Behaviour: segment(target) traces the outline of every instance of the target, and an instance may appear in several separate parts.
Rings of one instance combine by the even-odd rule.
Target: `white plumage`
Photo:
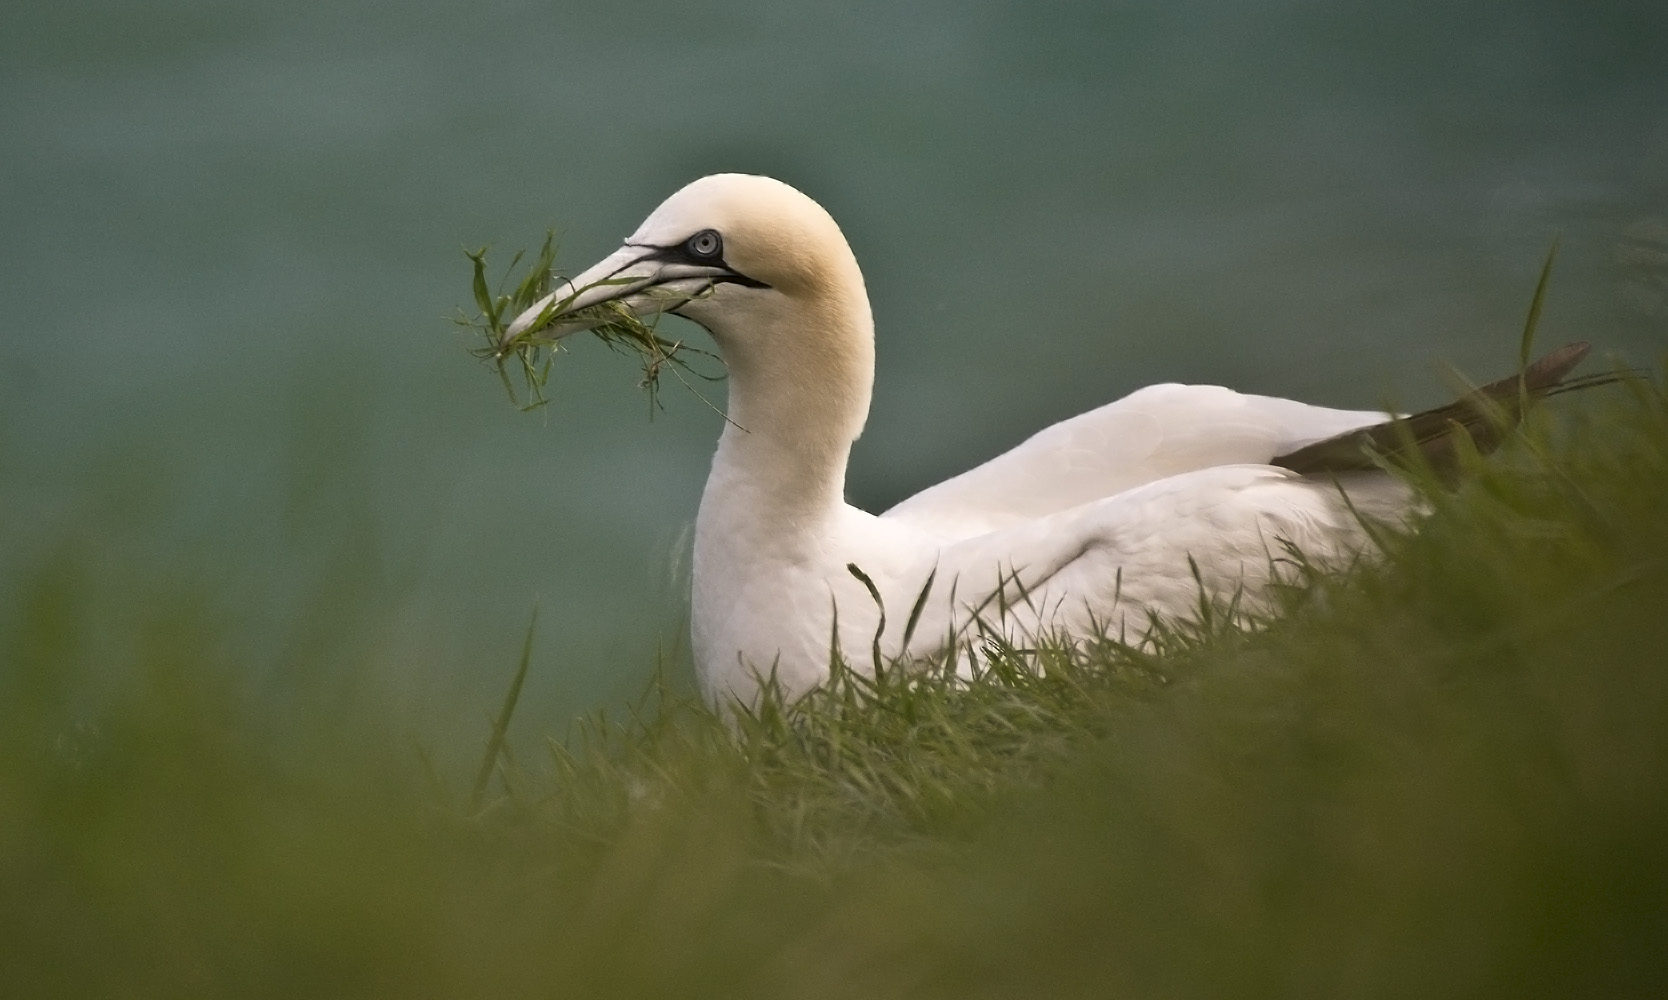
[[[775,179],[729,174],[697,179],[665,201],[615,253],[518,318],[509,335],[520,335],[542,315],[552,337],[596,324],[573,314],[609,300],[642,315],[673,311],[709,330],[730,372],[728,414],[696,521],[691,627],[698,670],[709,698],[752,700],[760,675],[774,674],[790,693],[809,689],[827,676],[833,641],[858,669],[869,667],[881,611],[849,565],[859,566],[881,595],[887,621],[879,643],[882,657],[932,654],[975,633],[979,619],[1022,643],[1042,632],[1110,627],[1137,639],[1151,616],[1184,616],[1198,607],[1200,582],[1218,598],[1243,587],[1252,600],[1266,589],[1288,542],[1319,563],[1347,559],[1365,544],[1364,532],[1333,479],[1310,479],[1269,463],[1303,445],[1385,420],[1382,413],[1338,411],[1211,386],[1156,385],[1042,431],[1009,452],[876,515],[849,506],[842,497],[848,454],[867,417],[874,367],[873,325],[862,274],[835,221],[813,200]],[[1406,503],[1406,489],[1382,473],[1358,473],[1345,478],[1355,507],[1394,517]],[[905,622],[930,576],[934,585],[906,650]],[[572,297],[552,316],[544,305]]]

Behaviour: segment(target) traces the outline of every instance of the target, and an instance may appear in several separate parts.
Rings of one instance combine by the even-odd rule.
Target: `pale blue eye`
[[[717,232],[712,230],[704,230],[689,238],[685,245],[692,255],[702,258],[715,258],[719,256],[722,246],[721,238]]]

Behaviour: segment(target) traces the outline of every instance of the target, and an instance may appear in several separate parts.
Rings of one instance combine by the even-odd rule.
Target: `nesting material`
[[[487,248],[465,252],[473,267],[472,294],[478,312],[472,316],[460,310],[454,322],[475,332],[481,341],[470,353],[494,367],[512,401],[523,410],[537,408],[549,401],[545,391],[556,354],[564,349],[547,324],[552,317],[585,320],[591,333],[615,350],[638,355],[643,373],[638,386],[648,391],[651,409],[658,406],[659,376],[668,371],[687,387],[686,373],[709,382],[722,377],[697,371],[689,366],[694,355],[718,361],[713,354],[659,334],[656,321],[647,323],[616,301],[569,311],[575,298],[593,285],[575,289],[567,297],[551,299],[537,320],[513,336],[509,332],[511,322],[548,295],[564,280],[554,273],[555,237],[548,232],[540,250],[519,276],[517,272],[526,255],[517,251],[494,291],[487,278]]]

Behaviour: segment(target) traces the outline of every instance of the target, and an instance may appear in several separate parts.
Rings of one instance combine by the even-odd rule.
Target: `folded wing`
[[[949,538],[967,538],[1011,527],[1177,475],[1225,465],[1266,465],[1276,456],[1360,428],[1384,422],[1388,416],[1381,412],[1335,410],[1277,398],[1243,394],[1222,387],[1164,384],[1144,388],[1124,398],[1050,426],[1005,453],[902,502],[880,515]]]

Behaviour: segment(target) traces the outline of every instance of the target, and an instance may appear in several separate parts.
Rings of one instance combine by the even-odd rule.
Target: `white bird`
[[[1077,635],[1107,629],[1138,642],[1152,620],[1196,614],[1201,599],[1243,594],[1252,606],[1280,576],[1288,544],[1321,565],[1346,561],[1369,544],[1360,517],[1396,518],[1408,509],[1409,489],[1361,460],[1358,442],[1328,440],[1387,422],[1384,412],[1334,410],[1212,386],[1157,385],[1049,427],[1008,452],[876,515],[844,502],[848,455],[867,419],[874,373],[873,323],[863,275],[837,224],[819,204],[785,183],[759,176],[720,174],[693,181],[663,202],[619,249],[516,318],[505,340],[534,330],[553,338],[597,326],[595,305],[608,302],[644,318],[664,311],[689,318],[709,331],[729,372],[727,416],[696,520],[690,626],[697,669],[708,700],[751,702],[771,675],[790,696],[826,680],[836,647],[854,669],[873,670],[873,658],[924,657],[965,649],[987,628],[1023,645],[1045,635]],[[1547,380],[1552,385],[1577,359],[1560,359]],[[1325,454],[1355,456],[1334,473]],[[912,632],[907,625],[922,594],[927,594]]]

